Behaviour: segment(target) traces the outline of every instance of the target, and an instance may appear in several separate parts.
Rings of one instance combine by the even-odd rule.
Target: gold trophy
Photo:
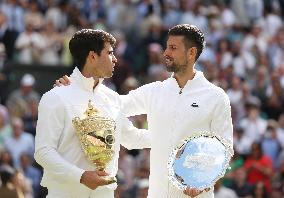
[[[72,121],[74,127],[81,144],[81,146],[86,156],[90,161],[96,165],[97,170],[104,170],[109,162],[113,159],[114,153],[114,146],[115,138],[114,134],[115,130],[115,122],[113,119],[101,116],[99,114],[98,110],[92,105],[91,100],[89,100],[87,109],[84,113],[86,118],[80,119],[79,117],[75,117]],[[116,177],[106,177],[110,184],[116,182]]]

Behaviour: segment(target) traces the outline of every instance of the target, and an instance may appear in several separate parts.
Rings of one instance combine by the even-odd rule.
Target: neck
[[[184,72],[178,72],[174,74],[174,78],[175,78],[180,88],[184,88],[184,87],[186,84],[188,80],[192,80],[194,77],[196,73],[196,69],[195,71],[194,67],[188,67],[188,69]]]
[[[81,72],[84,77],[89,78],[93,78],[94,80],[94,84],[93,88],[94,90],[97,85],[98,85],[99,81],[99,78],[94,75],[94,71],[89,67],[85,65],[83,68],[82,72]]]

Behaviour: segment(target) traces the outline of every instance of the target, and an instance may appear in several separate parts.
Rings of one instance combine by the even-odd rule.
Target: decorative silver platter
[[[188,187],[195,188],[201,190],[214,186],[215,182],[219,179],[224,176],[226,170],[229,166],[229,162],[232,155],[230,145],[225,143],[227,142],[224,139],[216,135],[212,134],[201,133],[197,135],[191,136],[182,141],[182,143],[175,148],[173,150],[170,155],[168,163],[169,177],[170,181],[180,190],[184,190]]]

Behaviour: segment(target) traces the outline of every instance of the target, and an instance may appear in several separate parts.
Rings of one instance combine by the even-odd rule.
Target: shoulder
[[[101,86],[100,89],[106,94],[113,97],[119,97],[119,94],[115,91],[106,86],[102,84],[103,85],[99,85]]]
[[[134,90],[139,91],[141,90],[146,91],[152,91],[160,88],[164,86],[162,85],[164,85],[166,81],[157,81],[149,83],[148,83],[141,86]]]
[[[205,86],[206,90],[211,92],[212,96],[215,96],[217,100],[225,100],[225,101],[229,100],[229,98],[227,94],[224,89],[223,89],[220,87],[216,85],[211,82],[209,82],[206,78],[206,80],[204,84],[204,88]]]
[[[65,86],[55,87],[43,94],[40,101],[40,105],[49,104],[55,105],[60,103],[64,100],[63,99],[68,97],[68,93],[70,93],[72,85],[68,85],[70,86]]]
[[[9,96],[9,98],[18,97],[20,96],[20,90],[16,90],[12,92]]]
[[[121,104],[121,99],[119,94],[115,91],[102,84],[101,86],[100,84],[100,92],[104,94],[104,96],[108,98],[108,102],[109,101],[116,106],[120,106]]]

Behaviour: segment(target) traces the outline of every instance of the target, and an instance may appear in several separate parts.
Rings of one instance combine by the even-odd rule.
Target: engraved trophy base
[[[117,181],[116,177],[107,176],[103,176],[104,179],[108,181],[108,184],[116,183]],[[96,162],[94,163],[98,166],[97,167],[98,170],[106,172],[106,168],[104,164],[99,163],[101,162]]]
[[[116,177],[104,176],[103,178],[107,180],[108,182],[108,184],[116,183],[117,181]]]

